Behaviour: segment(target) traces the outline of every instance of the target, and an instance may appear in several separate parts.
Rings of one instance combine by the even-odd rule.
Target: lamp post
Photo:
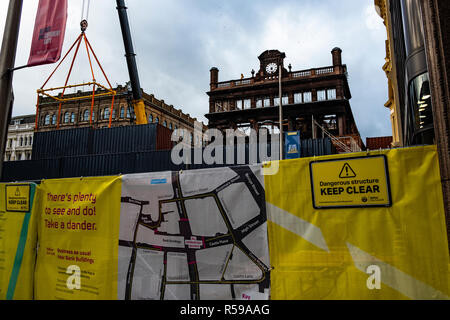
[[[13,102],[12,86],[13,74],[12,69],[14,68],[20,24],[23,0],[10,0],[4,31],[3,39],[0,58],[0,177],[2,172],[5,147],[9,120],[12,112],[12,100]]]
[[[284,159],[283,158],[284,145],[283,140],[283,110],[282,105],[283,107],[282,100],[282,86],[281,82],[282,74],[282,66],[280,62],[279,67],[279,127],[280,135],[279,139],[280,155],[280,160]]]

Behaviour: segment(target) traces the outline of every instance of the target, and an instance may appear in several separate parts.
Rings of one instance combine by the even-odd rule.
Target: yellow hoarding
[[[25,300],[33,299],[33,281],[36,256],[37,232],[36,227],[37,212],[33,208],[33,203],[36,203],[36,184],[23,184],[0,184],[0,227],[0,300]]]
[[[313,197],[310,184],[310,159],[299,159],[280,162],[278,174],[265,176],[266,197],[270,258],[273,269],[271,273],[271,298],[276,300],[367,299],[450,299],[448,273],[449,254],[438,159],[435,145],[346,155],[325,156],[314,160],[342,160],[335,168],[333,182],[339,175],[347,162],[357,176],[364,174],[362,178],[369,178],[356,162],[360,157],[384,155],[388,164],[392,201],[392,206],[317,209],[313,207]],[[363,163],[363,168],[379,171],[379,180],[385,172]],[[329,176],[325,172],[323,179]],[[349,176],[354,174],[349,169]]]
[[[120,203],[121,181],[120,177],[95,177],[52,180],[46,180],[41,183],[42,199],[40,208],[39,231],[39,247],[36,268],[35,298],[39,300],[67,299],[74,300],[101,300],[117,298],[117,272],[118,238],[120,218]]]

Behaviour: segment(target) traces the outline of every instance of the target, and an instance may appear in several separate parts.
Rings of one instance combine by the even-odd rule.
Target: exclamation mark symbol
[[[355,172],[350,166],[348,163],[345,163],[341,171],[340,172],[339,177],[342,178],[351,178],[356,177],[356,173]]]

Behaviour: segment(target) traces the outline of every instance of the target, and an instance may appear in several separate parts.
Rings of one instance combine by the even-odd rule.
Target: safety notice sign
[[[314,208],[319,209],[331,208],[385,206],[391,206],[391,199],[389,177],[387,162],[385,155],[373,156],[354,158],[334,160],[314,161],[310,163],[311,184]]]
[[[6,211],[15,212],[30,212],[30,185],[6,185]]]

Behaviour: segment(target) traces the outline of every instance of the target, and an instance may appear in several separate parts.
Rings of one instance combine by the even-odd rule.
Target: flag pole
[[[21,17],[23,0],[10,0],[6,19],[0,57],[0,178],[3,170],[3,164],[7,135],[8,127],[12,110],[13,98],[12,89],[13,71],[15,62]]]

